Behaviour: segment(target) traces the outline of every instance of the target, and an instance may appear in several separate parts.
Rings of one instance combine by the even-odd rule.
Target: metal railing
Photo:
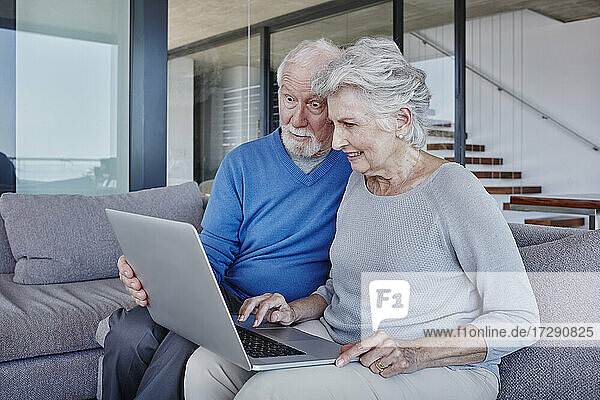
[[[560,128],[580,141],[592,147],[593,151],[600,151],[600,146],[584,136],[562,123],[556,119],[525,100],[490,77],[480,70],[466,62],[466,69],[470,71],[479,77],[497,88],[498,91],[502,91],[528,108],[541,116],[542,119],[550,121]],[[450,52],[434,41],[417,32],[410,32],[408,33],[442,54],[453,59],[454,55]]]

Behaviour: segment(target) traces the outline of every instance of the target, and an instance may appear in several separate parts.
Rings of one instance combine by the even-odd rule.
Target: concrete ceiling
[[[248,3],[244,0],[169,0],[168,39],[168,48],[173,49],[183,45],[229,31],[247,26],[248,14]],[[527,8],[563,22],[570,22],[600,16],[600,0],[467,0],[467,18],[474,18]],[[405,32],[442,25],[453,22],[453,0],[404,0]],[[250,23],[252,24],[326,2],[326,0],[250,0]],[[373,7],[376,12],[366,12],[367,20],[360,20],[360,12],[356,21],[348,21],[348,38],[353,38],[352,30],[358,30],[368,33],[374,25],[383,26],[384,22],[391,21],[391,2]],[[310,34],[313,28],[307,28],[305,33]],[[295,34],[295,39],[304,38]],[[330,30],[335,31],[330,24]]]
[[[189,43],[225,32],[245,27],[248,22],[248,4],[246,0],[168,0],[168,48],[172,49]],[[250,23],[252,24],[326,2],[328,0],[250,0]]]

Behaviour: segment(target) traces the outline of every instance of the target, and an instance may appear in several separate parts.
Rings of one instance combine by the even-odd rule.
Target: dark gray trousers
[[[102,376],[102,392],[104,400],[151,399],[183,399],[183,381],[187,360],[199,346],[155,323],[145,307],[137,306],[128,311],[122,308],[115,311],[109,318],[110,330],[106,337]],[[224,298],[231,313],[237,313],[242,303],[242,299],[221,287]]]

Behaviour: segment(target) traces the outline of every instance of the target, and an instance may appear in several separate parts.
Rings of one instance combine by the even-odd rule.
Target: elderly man
[[[245,299],[267,292],[277,292],[292,300],[307,296],[327,280],[330,267],[329,250],[335,231],[335,216],[351,169],[343,153],[331,150],[333,128],[329,122],[326,101],[311,92],[310,80],[312,75],[340,55],[340,50],[327,40],[303,41],[285,57],[277,72],[281,128],[266,137],[241,145],[226,156],[217,173],[209,202],[204,215],[200,237],[224,297],[231,312],[236,314]],[[198,346],[153,322],[144,306],[148,303],[146,292],[122,256],[118,263],[121,279],[138,306],[128,311],[121,309],[112,314],[109,320],[111,330],[106,337],[103,367],[103,398],[110,399],[183,398],[183,380],[186,362]],[[215,397],[232,397],[239,388],[218,384],[213,386]],[[195,360],[206,358],[206,368],[218,361],[208,352],[200,348]],[[196,380],[205,392],[213,382],[200,382]]]

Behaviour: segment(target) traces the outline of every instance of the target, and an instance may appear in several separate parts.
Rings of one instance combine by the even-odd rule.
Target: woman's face
[[[344,88],[328,98],[328,115],[334,126],[333,140],[332,147],[336,150],[342,150],[347,156],[353,170],[368,176],[385,174],[387,166],[391,166],[394,154],[398,151],[402,141],[396,137],[395,133],[382,130],[378,125],[374,117],[369,113],[356,91],[350,88]]]

